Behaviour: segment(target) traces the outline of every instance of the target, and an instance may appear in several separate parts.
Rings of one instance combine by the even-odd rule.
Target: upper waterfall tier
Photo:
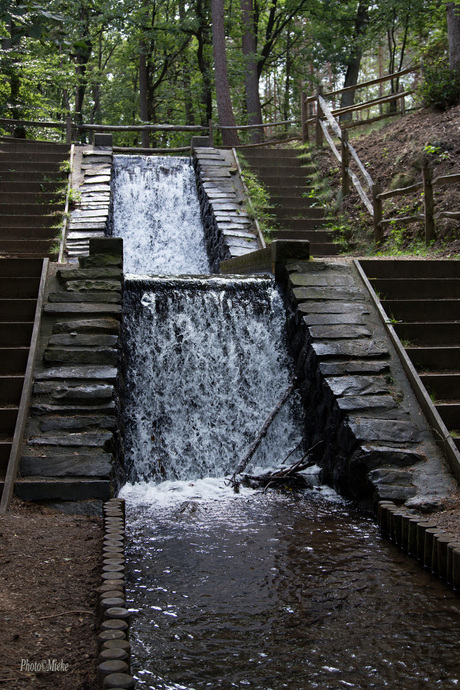
[[[194,171],[188,159],[164,156],[130,156],[120,155],[113,158],[112,193],[113,197],[112,227],[114,236],[122,237],[124,241],[124,264],[126,272],[138,274],[174,275],[187,274],[209,274],[209,261],[206,252]]]

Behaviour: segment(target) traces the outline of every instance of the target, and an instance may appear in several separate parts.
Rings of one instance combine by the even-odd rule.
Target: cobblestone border
[[[455,590],[460,592],[460,542],[452,535],[438,528],[435,521],[423,517],[415,512],[389,501],[380,501],[378,505],[377,520],[383,535],[410,556],[417,559],[423,567],[429,570],[443,580]]]
[[[130,612],[126,607],[125,584],[125,554],[124,550],[125,530],[125,500],[120,498],[112,498],[103,505],[104,528],[102,582],[98,589],[99,597],[99,610],[101,621],[99,637],[99,659],[98,670],[102,688],[119,688],[130,689],[136,687],[135,679],[130,675],[130,649],[129,634]]]

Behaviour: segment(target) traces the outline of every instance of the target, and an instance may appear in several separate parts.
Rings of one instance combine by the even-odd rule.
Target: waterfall
[[[113,158],[112,193],[113,202],[112,215],[112,234],[124,239],[124,261],[125,271],[137,274],[209,274],[209,262],[206,252],[194,171],[190,161],[184,158],[161,156],[130,156],[120,155]]]
[[[223,277],[166,279],[160,278],[141,279],[127,275],[125,283],[124,318],[125,365],[125,434],[126,464],[131,481],[174,479],[182,480],[221,476],[233,472],[289,383],[292,374],[284,336],[284,310],[282,300],[272,278]],[[294,393],[277,417],[254,457],[256,466],[272,466],[280,463],[302,438],[300,402]]]

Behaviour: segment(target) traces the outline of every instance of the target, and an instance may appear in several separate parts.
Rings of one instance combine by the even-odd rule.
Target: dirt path
[[[100,583],[102,544],[102,522],[100,518],[62,515],[38,506],[31,506],[14,501],[8,515],[0,517],[0,688],[12,689],[33,688],[64,690],[93,690],[98,686],[95,672],[97,665],[97,594],[95,590]],[[39,667],[43,662],[55,669],[42,671]]]

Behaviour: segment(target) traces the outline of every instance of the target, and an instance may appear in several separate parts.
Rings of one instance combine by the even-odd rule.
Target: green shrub
[[[460,102],[460,69],[451,69],[445,60],[439,59],[430,63],[426,63],[423,68],[423,73],[422,80],[417,90],[417,97],[422,106],[444,111]]]

